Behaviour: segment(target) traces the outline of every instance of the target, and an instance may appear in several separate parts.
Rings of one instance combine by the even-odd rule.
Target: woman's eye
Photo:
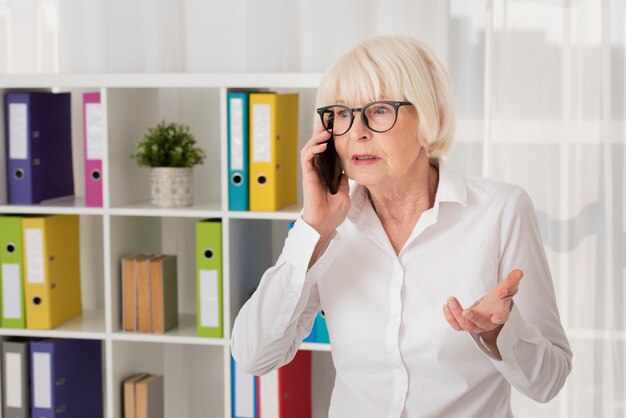
[[[341,118],[349,118],[349,116],[350,112],[346,110],[342,110],[344,111],[339,111],[336,117]]]
[[[379,115],[384,115],[388,113],[389,111],[390,110],[383,106],[375,106],[373,110],[374,114]]]

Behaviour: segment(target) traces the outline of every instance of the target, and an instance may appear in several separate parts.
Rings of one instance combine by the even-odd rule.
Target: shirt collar
[[[432,161],[430,162],[439,167],[439,181],[435,204],[438,202],[457,202],[464,206],[467,206],[467,189],[463,175],[448,165],[448,164],[443,158],[430,160]]]
[[[431,159],[429,162],[439,168],[439,174],[438,187],[435,200],[435,206],[443,202],[455,202],[467,207],[467,190],[463,175],[450,167],[444,159]],[[367,189],[363,186],[351,180],[350,181],[350,190],[351,206],[347,216],[351,220],[355,222],[363,210],[366,204],[370,204],[367,194]]]

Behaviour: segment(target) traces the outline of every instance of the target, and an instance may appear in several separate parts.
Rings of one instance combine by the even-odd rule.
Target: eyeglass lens
[[[378,132],[383,132],[392,128],[396,119],[396,109],[392,105],[385,103],[378,103],[374,102],[367,105],[362,109],[362,113],[365,124],[369,129]],[[336,105],[329,108],[324,112],[323,118],[325,129],[332,129],[335,135],[343,135],[350,129],[354,115],[350,108],[340,105]]]

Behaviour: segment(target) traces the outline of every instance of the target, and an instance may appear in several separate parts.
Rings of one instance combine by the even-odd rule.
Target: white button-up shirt
[[[314,265],[306,271],[320,235],[300,218],[290,232],[277,263],[265,272],[254,295],[245,303],[235,321],[231,342],[233,356],[244,371],[253,374],[264,374],[289,362],[312,327],[317,312],[322,308],[325,312],[336,375],[329,413],[330,417],[511,417],[510,397],[511,385],[529,397],[542,402],[548,401],[558,393],[570,371],[572,354],[557,311],[553,284],[531,200],[522,187],[478,177],[462,176],[439,159],[439,183],[434,206],[422,214],[400,253],[396,254],[370,202],[365,187],[351,183],[351,207],[346,219],[335,232],[329,245]],[[465,308],[486,294],[514,268],[525,271],[509,318],[496,341],[503,360],[496,359],[471,333],[454,331],[445,319],[442,307],[449,296],[456,296]]]

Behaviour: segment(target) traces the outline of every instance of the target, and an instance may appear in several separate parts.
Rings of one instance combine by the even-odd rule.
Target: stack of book
[[[160,255],[141,254],[122,258],[122,319],[124,331],[154,333],[164,333],[176,327],[178,322],[177,259],[175,255]]]
[[[138,373],[124,380],[123,385],[123,399],[124,403],[123,414],[123,418],[164,418],[164,393],[163,376],[144,373]]]

